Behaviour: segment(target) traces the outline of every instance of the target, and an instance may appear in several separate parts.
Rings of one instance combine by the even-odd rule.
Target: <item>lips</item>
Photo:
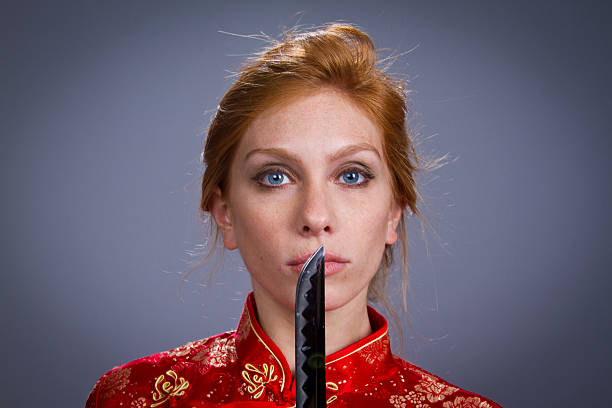
[[[331,275],[340,272],[350,261],[335,254],[326,252],[325,255],[325,276]],[[290,261],[286,264],[294,271],[299,273],[308,259],[309,259],[313,252],[306,254],[301,256]]]

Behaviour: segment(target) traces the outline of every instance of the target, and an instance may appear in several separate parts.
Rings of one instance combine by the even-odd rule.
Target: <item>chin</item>
[[[331,312],[339,309],[349,303],[349,301],[347,300],[335,299],[334,298],[330,299],[330,298],[326,296],[325,305],[325,312]]]
[[[364,290],[351,291],[347,291],[346,287],[335,288],[331,285],[325,287],[325,311],[330,312],[344,307],[352,303],[355,304],[361,303],[363,298],[364,305],[367,304],[367,285],[365,288],[366,296],[362,296]]]

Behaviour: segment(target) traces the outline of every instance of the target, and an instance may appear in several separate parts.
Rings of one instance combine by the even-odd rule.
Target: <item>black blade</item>
[[[299,276],[296,291],[295,322],[295,352],[296,408],[322,408],[326,406],[325,354],[324,291],[325,264],[324,257],[324,249],[323,244],[308,260],[304,265]]]

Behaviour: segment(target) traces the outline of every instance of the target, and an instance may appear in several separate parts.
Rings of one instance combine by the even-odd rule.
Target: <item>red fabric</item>
[[[225,407],[238,408],[295,407],[295,386],[287,362],[277,347],[265,334],[256,319],[254,298],[251,292],[247,299],[237,330],[193,342],[169,351],[142,358],[110,370],[95,385],[86,404],[86,408]],[[500,408],[495,402],[454,386],[434,375],[392,354],[390,350],[386,319],[369,306],[368,311],[373,333],[355,344],[326,357],[327,405],[331,408],[351,407],[428,408]]]

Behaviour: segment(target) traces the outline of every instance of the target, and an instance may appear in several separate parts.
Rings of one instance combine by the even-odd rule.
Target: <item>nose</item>
[[[307,236],[313,235],[315,236],[324,233],[331,233],[333,230],[334,217],[331,200],[327,195],[323,186],[309,185],[311,186],[305,186],[303,191],[299,198],[302,201],[298,207],[300,212],[299,216],[297,217],[298,223],[297,227],[300,234]]]

